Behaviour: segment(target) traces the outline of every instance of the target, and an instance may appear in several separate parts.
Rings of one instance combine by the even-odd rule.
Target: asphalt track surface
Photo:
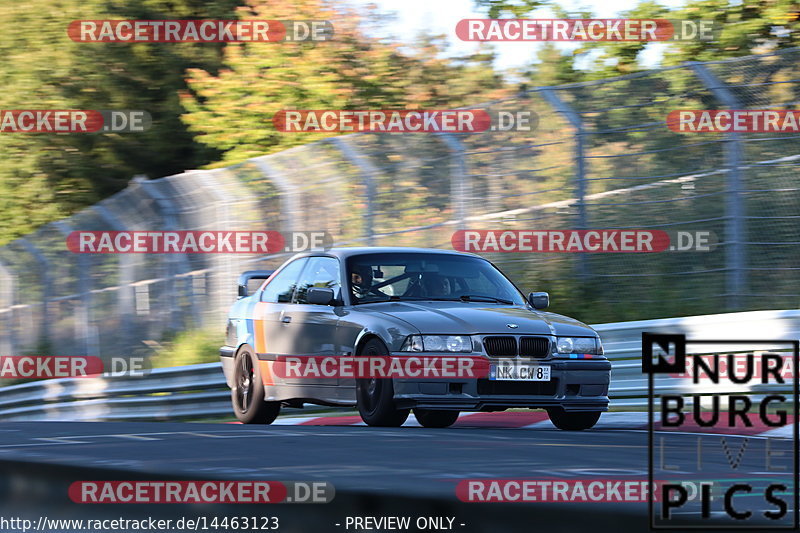
[[[453,497],[456,483],[461,479],[486,478],[619,477],[647,477],[647,432],[594,431],[576,432],[496,428],[466,428],[428,429],[415,427],[387,428],[337,426],[260,426],[227,424],[46,422],[42,423],[7,423],[0,426],[0,459],[114,468],[152,474],[217,478],[293,480],[298,479],[330,481],[339,489],[395,492]]]
[[[431,498],[473,508],[479,513],[493,512],[500,503],[459,504],[454,487],[462,479],[647,479],[649,438],[647,431],[598,429],[571,433],[551,428],[456,427],[445,429],[430,429],[418,427],[378,428],[359,426],[267,426],[154,422],[10,422],[0,425],[0,460],[3,464],[32,465],[31,472],[45,472],[52,466],[75,468],[79,479],[127,479],[144,475],[152,479],[250,479],[284,481],[327,481],[334,485],[338,496],[347,492],[394,498]],[[669,456],[672,462],[695,454],[697,434],[669,434]],[[552,530],[577,531],[584,529],[577,517],[564,515],[564,511],[592,510],[594,504],[558,504],[564,527]],[[647,503],[624,503],[606,504],[604,508],[638,516],[646,531]],[[705,471],[730,471],[729,458],[722,452],[703,458]],[[764,438],[750,436],[750,453],[755,461]],[[517,515],[542,503],[509,504]],[[727,436],[733,454],[740,449],[743,437]],[[312,515],[320,505],[292,505]],[[327,522],[315,531],[346,531]],[[462,531],[476,531],[464,517]],[[55,504],[60,496],[49,494],[45,500]],[[114,472],[114,476],[97,476],[104,470]],[[761,509],[758,501],[752,501],[753,509]],[[782,460],[790,460],[791,453],[785,453]]]

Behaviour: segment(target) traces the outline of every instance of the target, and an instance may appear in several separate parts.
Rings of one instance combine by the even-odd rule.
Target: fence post
[[[737,132],[725,132],[724,154],[726,171],[726,199],[725,203],[726,245],[726,278],[727,310],[732,311],[740,309],[746,285],[744,234],[744,211],[741,194],[742,186],[742,138]],[[735,95],[728,89],[726,85],[701,63],[689,62],[688,64],[700,80],[727,109],[743,109]]]
[[[119,271],[117,306],[117,312],[120,319],[120,333],[119,338],[122,349],[127,351],[135,345],[132,327],[132,313],[135,308],[133,281],[134,281],[133,268],[133,255],[125,253],[117,254]],[[114,231],[124,231],[128,229],[113,212],[99,203],[90,208]]]
[[[472,192],[471,179],[468,173],[465,156],[465,148],[458,138],[451,134],[447,133],[438,133],[451,153],[450,177],[451,189],[451,204],[455,209],[455,217],[458,222],[457,229],[462,230],[466,229],[466,217],[469,216],[471,206]]]
[[[367,158],[363,156],[340,136],[336,136],[325,140],[333,145],[351,162],[358,168],[366,191],[366,213],[364,223],[364,235],[366,243],[370,246],[374,245],[375,239],[374,221],[375,215],[375,202],[376,190],[374,177],[379,174],[378,170]]]
[[[94,356],[99,355],[95,329],[92,321],[91,266],[89,258],[86,254],[78,253],[76,257],[76,263],[78,282],[78,294],[80,301],[79,309],[75,316],[75,326],[76,344],[85,346],[83,355]],[[71,233],[72,227],[64,220],[53,222],[53,226],[66,238]]]
[[[49,268],[49,262],[38,248],[25,238],[20,238],[16,240],[25,250],[29,254],[33,257],[39,266],[41,272],[42,288],[42,298],[41,303],[42,307],[41,324],[41,336],[52,349],[51,329],[50,326],[51,321],[48,315],[48,305],[49,299],[52,294],[52,281]]]
[[[164,223],[163,230],[168,231],[178,230],[177,218],[178,219],[177,211],[171,200],[154,186],[154,182],[143,176],[136,176],[132,181],[142,187],[143,191],[154,200],[163,219]],[[167,326],[171,331],[177,331],[180,325],[176,322],[176,315],[172,305],[175,301],[176,292],[175,287],[176,276],[179,270],[176,263],[180,261],[184,263],[185,271],[189,271],[187,259],[182,254],[164,254],[166,292],[167,296],[166,302],[169,307],[165,313],[168,317]]]
[[[5,263],[0,260],[0,277],[4,280],[0,284],[0,311],[2,311],[4,328],[3,329],[3,334],[0,338],[0,355],[18,355],[16,351],[15,326],[14,328],[13,306],[15,301],[16,279],[12,272]]]
[[[270,156],[268,155],[250,159],[266,177],[280,190],[281,200],[283,204],[281,211],[283,231],[298,231],[301,229],[298,223],[298,216],[301,210],[299,200],[298,187],[275,169],[271,163],[267,160]]]
[[[211,269],[211,276],[214,282],[212,286],[213,294],[209,294],[206,301],[210,308],[210,312],[206,314],[206,318],[210,317],[213,323],[224,323],[231,303],[236,299],[236,285],[235,281],[243,270],[241,256],[236,254],[211,255],[208,262],[216,266]],[[229,169],[216,169],[210,170],[190,171],[186,173],[196,177],[207,192],[207,197],[211,197],[215,207],[215,223],[218,229],[244,229],[244,225],[241,219],[233,214],[241,212],[230,207],[235,203],[231,196],[229,191],[225,191],[221,185],[220,174],[225,172]],[[189,279],[185,278],[188,286]]]
[[[546,101],[558,112],[563,114],[575,131],[575,192],[577,200],[577,229],[582,230],[588,229],[588,219],[585,199],[586,189],[585,136],[588,134],[578,113],[558,96],[557,92],[552,87],[542,87],[538,89]],[[580,253],[578,260],[578,273],[582,281],[588,280],[589,268],[586,253]]]

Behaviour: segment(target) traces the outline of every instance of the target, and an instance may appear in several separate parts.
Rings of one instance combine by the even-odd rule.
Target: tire
[[[602,414],[600,411],[588,412],[568,412],[561,408],[548,409],[548,413],[550,420],[558,429],[572,431],[579,431],[592,428],[597,422]]]
[[[265,392],[258,361],[253,349],[246,345],[241,347],[234,359],[234,385],[231,391],[232,406],[237,419],[244,424],[271,424],[277,417],[280,411],[280,402],[264,402]]]
[[[370,379],[356,379],[356,387],[357,407],[363,421],[369,426],[390,427],[399,427],[405,422],[409,415],[411,409],[397,409],[394,400],[393,380],[389,378],[372,378]],[[360,351],[359,355],[389,355],[389,351],[383,342],[377,339],[370,339]]]
[[[419,409],[414,408],[414,414],[417,420],[423,427],[430,428],[445,428],[454,424],[458,418],[460,411],[439,410]]]

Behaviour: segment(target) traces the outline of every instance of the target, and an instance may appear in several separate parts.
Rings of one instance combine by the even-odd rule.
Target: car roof
[[[301,252],[294,257],[300,257],[314,255],[318,255],[321,253],[332,255],[341,258],[346,258],[360,255],[384,253],[408,253],[406,254],[421,253],[448,255],[468,256],[481,258],[480,256],[470,253],[465,253],[451,250],[428,248],[406,247],[340,247],[336,248],[332,248],[323,252]]]

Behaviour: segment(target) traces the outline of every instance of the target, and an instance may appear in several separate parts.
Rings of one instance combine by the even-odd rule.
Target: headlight
[[[433,352],[458,352],[465,353],[472,352],[472,339],[468,336],[442,335],[411,335],[406,340],[400,350],[406,352],[418,352],[422,351]]]
[[[567,337],[557,337],[557,349],[558,353],[573,353],[588,354],[603,355],[603,350],[599,338]]]
[[[238,343],[237,334],[237,329],[235,324],[229,318],[227,322],[226,333],[226,345],[236,347]]]
[[[405,341],[403,345],[400,349],[400,351],[405,352],[420,352],[424,350],[422,342],[422,337],[417,335],[410,335]]]

